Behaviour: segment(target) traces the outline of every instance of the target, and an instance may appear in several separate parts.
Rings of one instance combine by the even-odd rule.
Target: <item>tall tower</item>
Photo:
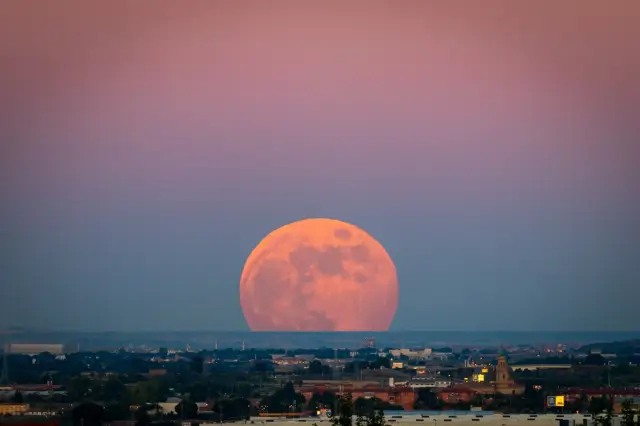
[[[498,385],[505,384],[511,384],[511,379],[509,369],[505,355],[502,355],[498,358],[498,362],[496,368],[496,381]]]

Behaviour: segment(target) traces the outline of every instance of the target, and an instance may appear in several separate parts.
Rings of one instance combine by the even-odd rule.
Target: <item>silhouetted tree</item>
[[[387,424],[386,423],[383,411],[380,409],[375,409],[369,413],[365,418],[365,422],[366,426],[384,426]]]
[[[268,363],[264,361],[259,361],[255,363],[253,368],[256,373],[263,374],[267,372],[270,368],[268,367],[270,367]]]
[[[24,402],[24,398],[22,393],[20,391],[16,391],[12,397],[11,400],[13,403],[22,403]]]
[[[149,407],[145,405],[141,405],[135,412],[135,425],[138,426],[147,426],[151,424],[152,420],[150,415],[149,414]]]
[[[120,401],[123,397],[126,391],[125,385],[117,379],[110,379],[101,386],[99,390],[101,394],[100,399],[104,401]]]
[[[589,403],[588,411],[594,419],[599,415],[607,412],[612,410],[613,406],[613,401],[605,395],[600,396],[602,397],[592,397]]]
[[[306,400],[304,396],[296,391],[292,382],[288,382],[283,387],[279,389],[271,395],[264,397],[259,405],[268,407],[268,411],[272,413],[280,413],[293,411],[300,412],[305,406]]]
[[[197,417],[198,411],[198,407],[195,402],[188,400],[184,399],[176,405],[175,410],[179,417],[183,419],[193,419]]]
[[[622,413],[621,426],[636,426],[635,416],[636,414],[635,410],[632,409],[632,401],[627,400],[622,403]]]
[[[309,401],[308,405],[308,409],[314,412],[323,407],[329,408],[333,408],[335,406],[336,398],[335,393],[327,391],[321,394],[319,393],[314,393]]]
[[[89,396],[89,391],[91,384],[91,380],[86,377],[77,376],[79,377],[73,377],[66,385],[69,395],[72,400],[83,400]]]
[[[612,426],[612,419],[613,401],[605,395],[602,395],[600,398],[594,397],[590,400],[589,411],[593,418],[595,424],[602,426]]]
[[[131,413],[130,409],[128,405],[123,403],[115,403],[109,405],[105,407],[104,418],[104,422],[109,422],[127,420],[131,419]]]
[[[606,360],[602,355],[598,354],[590,354],[584,359],[583,363],[584,365],[599,366],[603,366],[606,364]]]
[[[250,408],[251,410],[250,402],[244,398],[235,398],[231,399],[226,399],[220,400],[214,404],[213,409],[214,412],[218,413],[218,417],[220,421],[229,420],[247,420],[250,416]]]
[[[387,369],[391,368],[391,359],[388,357],[377,357],[375,361],[374,361],[370,364],[370,368],[374,369],[387,368]]]
[[[352,426],[353,424],[354,406],[351,394],[347,394],[338,398],[337,405],[337,412],[333,413],[332,417],[331,422],[333,426]]]
[[[354,402],[354,411],[356,415],[366,417],[370,416],[373,413],[378,410],[391,409],[395,408],[391,404],[380,399],[375,397],[371,398],[365,398],[359,397]]]
[[[442,404],[440,400],[437,395],[430,389],[423,388],[418,390],[417,394],[417,398],[414,404],[414,409],[439,410],[442,408]]]
[[[104,418],[104,409],[101,405],[91,402],[86,402],[81,404],[80,404],[73,409],[72,414],[73,422],[74,426],[100,426]]]
[[[210,390],[206,383],[198,382],[189,387],[189,399],[193,401],[205,401],[208,397],[210,392],[208,391]]]
[[[323,374],[323,367],[322,363],[318,360],[314,360],[309,363],[309,367],[308,370],[310,374],[319,375]]]
[[[191,361],[191,371],[195,372],[197,374],[203,374],[204,368],[204,358],[198,355],[194,357]]]

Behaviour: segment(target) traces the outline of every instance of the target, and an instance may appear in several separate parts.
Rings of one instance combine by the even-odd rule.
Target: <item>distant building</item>
[[[430,356],[430,359],[435,360],[433,359],[442,360],[446,360],[450,358],[452,354],[451,353],[437,352],[432,352]]]
[[[505,355],[500,355],[497,364],[494,368],[483,368],[472,376],[472,383],[470,383],[470,388],[481,394],[499,393],[505,395],[519,395],[523,393],[525,389],[524,385],[518,384],[512,379],[509,366]]]
[[[164,376],[167,374],[167,370],[165,369],[150,369],[148,373],[148,377],[159,377]]]
[[[11,403],[7,404],[3,403],[0,403],[0,415],[21,415],[25,413],[29,410],[29,404],[19,404]]]
[[[492,373],[490,372],[488,367],[482,367],[478,369],[472,374],[472,382],[477,383],[482,383],[487,382],[496,377],[491,377]]]
[[[299,365],[303,366],[309,364],[309,361],[306,359],[298,357],[280,357],[272,356],[272,363],[279,366],[295,365]]]
[[[418,350],[404,349],[393,349],[388,352],[395,358],[401,358],[403,355],[410,359],[428,359],[432,354],[432,349],[427,348],[427,349]]]
[[[26,396],[27,395],[39,395],[41,396],[62,395],[66,394],[66,390],[60,385],[48,384],[22,384],[20,385],[14,385],[9,387],[10,390],[7,392],[13,392],[11,393],[19,392]],[[3,392],[5,388],[0,388]]]
[[[523,371],[527,370],[532,371],[542,370],[559,369],[571,369],[573,365],[569,364],[546,364],[543,363],[539,364],[521,364],[512,366],[513,371]]]
[[[501,394],[504,395],[519,395],[524,393],[525,387],[512,379],[506,357],[502,355],[498,357],[498,362],[496,366],[492,368],[484,368],[474,374],[471,382],[463,385],[456,385],[449,388],[443,388],[440,392],[440,396],[446,403],[469,402],[477,395]]]
[[[446,388],[452,386],[453,384],[452,380],[441,378],[414,378],[406,383],[406,387],[407,386],[413,389],[428,388],[434,389],[437,388]]]
[[[49,344],[27,343],[10,343],[5,346],[5,353],[12,354],[35,355],[47,352],[56,355],[61,355],[65,353],[65,344]]]
[[[476,396],[479,392],[475,390],[468,387],[452,387],[443,389],[439,392],[439,396],[442,401],[448,404],[455,404],[463,402],[471,402]]]
[[[398,387],[382,386],[378,383],[371,381],[306,381],[297,390],[309,401],[314,393],[322,394],[328,391],[338,395],[346,393],[351,394],[354,400],[361,398],[369,399],[372,398],[377,398],[388,403],[402,406],[404,410],[412,410],[416,397],[416,393],[412,388],[406,387]]]
[[[497,392],[505,395],[516,394],[518,395],[524,393],[525,388],[524,385],[518,384],[511,378],[510,369],[507,362],[506,356],[503,355],[498,358],[498,363],[495,369],[496,379],[494,383],[494,387]]]

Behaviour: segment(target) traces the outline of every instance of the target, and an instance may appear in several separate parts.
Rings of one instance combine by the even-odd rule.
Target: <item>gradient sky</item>
[[[0,0],[0,311],[1,325],[92,330],[247,330],[239,305],[238,284],[244,261],[261,238],[282,224],[306,217],[328,216],[351,222],[368,231],[385,246],[399,269],[400,299],[393,330],[640,330],[640,25],[640,2],[634,0],[490,1],[364,1],[128,0],[47,2]]]

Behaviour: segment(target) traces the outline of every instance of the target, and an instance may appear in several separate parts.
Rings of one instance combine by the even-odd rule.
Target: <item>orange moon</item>
[[[240,301],[244,315],[251,330],[256,331],[387,331],[397,310],[399,290],[396,269],[390,257],[382,245],[365,231],[351,224],[332,219],[314,218],[299,221],[280,227],[265,237],[250,254],[245,264],[240,281]]]

